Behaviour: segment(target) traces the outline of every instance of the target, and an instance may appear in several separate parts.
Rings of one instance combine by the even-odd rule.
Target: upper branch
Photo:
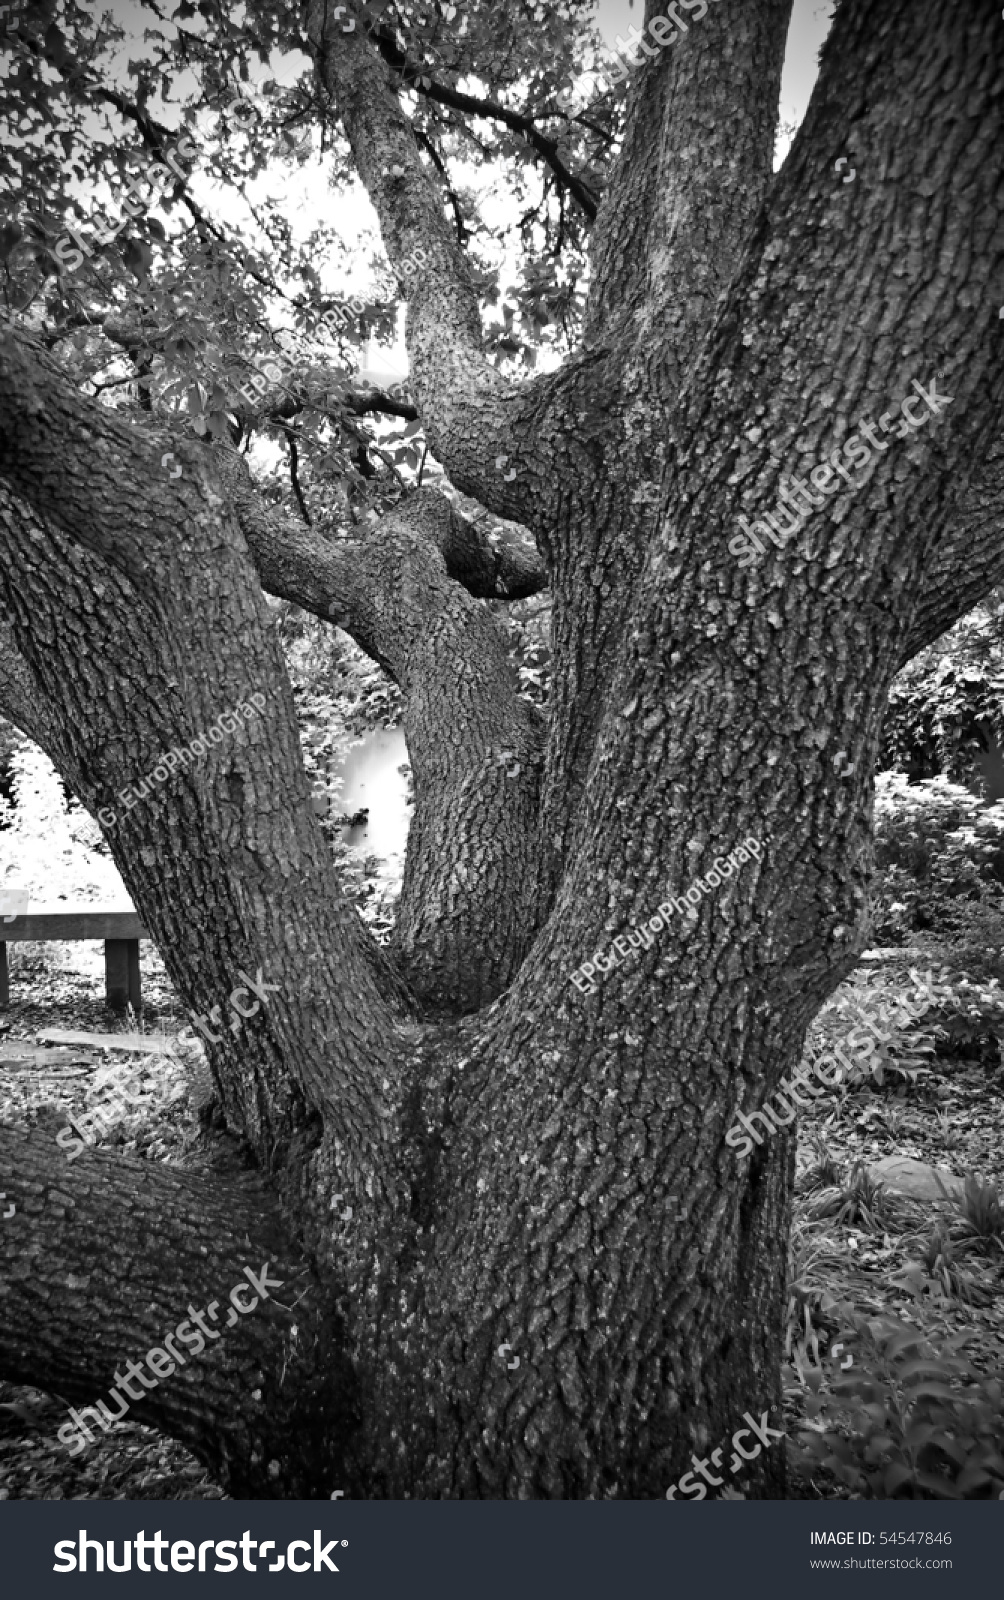
[[[513,111],[497,102],[463,93],[430,79],[424,65],[414,65],[397,45],[392,31],[382,24],[371,31],[383,58],[400,76],[403,84],[430,100],[449,107],[502,123],[512,131],[522,135],[555,175],[560,185],[570,193],[591,221],[596,218],[598,201],[594,192],[565,165],[554,142],[539,132],[531,118]]]
[[[634,815],[680,811],[674,794],[685,789],[675,722],[695,712],[701,695],[716,694],[715,744],[728,753],[719,782],[760,739],[759,803],[771,811],[783,792],[786,812],[808,828],[827,805],[845,828],[856,815],[852,786],[867,782],[889,684],[918,628],[943,628],[978,595],[955,584],[934,618],[923,602],[941,527],[996,513],[965,502],[1000,420],[1004,381],[997,351],[996,284],[1004,266],[1003,193],[990,162],[1004,142],[997,85],[1004,62],[1004,36],[979,0],[966,0],[949,15],[935,0],[885,0],[880,11],[864,0],[845,0],[824,51],[819,80],[794,147],[760,215],[735,279],[671,423],[673,451],[661,498],[659,524],[637,586],[576,826],[576,850],[562,894],[573,897],[596,866],[593,841],[619,832],[616,860],[632,858]],[[639,767],[638,723],[653,729],[668,716],[661,756],[629,814],[622,799]],[[856,185],[834,187],[832,151],[847,150],[859,174]],[[981,583],[989,585],[999,570],[991,527]],[[753,530],[764,534],[759,554],[744,538],[739,519],[765,518]],[[793,661],[815,690],[798,704]],[[847,760],[847,788],[833,772]],[[795,500],[810,479],[817,493]],[[790,894],[779,863],[779,893]]]
[[[325,85],[338,105],[357,169],[378,214],[385,246],[409,300],[407,338],[413,386],[432,449],[460,487],[483,498],[498,498],[506,467],[497,465],[510,443],[505,411],[515,392],[483,354],[479,302],[465,259],[445,218],[438,188],[422,161],[412,127],[403,112],[375,46],[357,31],[345,33],[322,0],[311,0],[307,27]],[[519,514],[518,495],[510,506]]]
[[[752,0],[738,12],[719,10],[681,25],[651,59],[640,58],[629,96],[625,133],[593,235],[593,272],[584,324],[585,343],[602,341],[624,317],[632,320],[625,336],[649,358],[654,343],[672,370],[663,376],[666,399],[678,388],[715,303],[737,266],[740,250],[770,182],[780,83],[792,0]],[[661,0],[647,0],[646,25],[665,11]],[[647,28],[642,42],[649,53],[657,48]]]
[[[201,519],[189,477],[169,489],[160,466],[157,443],[145,429],[135,427],[114,412],[81,395],[67,380],[54,358],[10,324],[0,328],[0,474],[43,518],[47,518],[82,545],[111,560],[137,580],[145,573],[148,547],[152,539],[173,537],[180,519],[166,516],[163,494],[140,505],[121,493],[121,484],[163,482],[165,491],[180,504],[187,499],[193,512],[187,526]]]

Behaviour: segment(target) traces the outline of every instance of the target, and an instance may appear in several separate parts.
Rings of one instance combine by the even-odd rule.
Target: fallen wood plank
[[[7,1041],[0,1045],[0,1065],[8,1064],[12,1062],[33,1062],[40,1065],[57,1063],[70,1064],[81,1059],[81,1049],[33,1047],[29,1042],[15,1041]]]
[[[177,1036],[170,1037],[163,1035],[144,1035],[137,1033],[101,1033],[78,1030],[42,1029],[36,1034],[39,1040],[60,1044],[86,1045],[98,1049],[167,1054],[172,1053],[177,1041]]]

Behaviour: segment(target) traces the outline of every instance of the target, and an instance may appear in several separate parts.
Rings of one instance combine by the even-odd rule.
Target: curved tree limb
[[[512,600],[525,599],[548,587],[548,574],[532,536],[524,527],[483,511],[473,512],[474,502],[467,502],[463,511],[454,502],[449,522],[437,521],[436,538],[449,574],[475,596]]]
[[[952,515],[944,518],[944,530],[933,542],[925,562],[920,590],[903,649],[901,667],[930,644],[1004,580],[1004,446],[998,437]]]
[[[444,217],[439,190],[421,158],[411,125],[403,112],[375,46],[357,31],[345,34],[321,0],[312,0],[308,14],[308,30],[325,87],[337,104],[359,174],[378,213],[385,247],[409,298],[407,336],[412,386],[432,450],[459,486],[492,504],[509,478],[503,458],[511,441],[505,409],[514,392],[483,354],[479,304],[467,264]]]
[[[351,1441],[352,1370],[339,1354],[340,1330],[328,1296],[293,1244],[274,1197],[254,1178],[218,1180],[155,1163],[84,1151],[69,1161],[52,1125],[31,1134],[0,1128],[5,1186],[17,1210],[0,1237],[0,1361],[9,1380],[42,1386],[74,1403],[93,1438],[107,1430],[98,1400],[115,1419],[124,1400],[130,1420],[161,1428],[185,1443],[238,1497],[317,1497],[328,1481],[342,1483]],[[153,1349],[176,1368],[157,1382],[144,1365],[145,1384],[126,1368]],[[87,1437],[73,1427],[68,1413],[59,1422],[71,1424],[60,1443],[67,1449]],[[343,1425],[322,1424],[318,1404],[321,1395]],[[240,1316],[230,1303],[230,1289],[242,1284],[236,1300],[249,1310]],[[263,1281],[268,1296],[256,1295],[245,1268]],[[189,1307],[202,1314],[202,1337]],[[199,1336],[206,1348],[192,1353]]]
[[[19,504],[47,506],[56,493],[49,461],[33,473],[37,441],[15,461],[7,451],[11,431],[30,433],[8,390],[0,417],[0,449],[8,478],[16,471],[21,499],[10,498],[0,530],[0,597],[12,623],[19,653],[59,715],[82,802],[99,817],[117,866],[189,1012],[207,1018],[222,1001],[218,974],[246,972],[276,986],[256,1027],[214,1030],[209,1056],[228,1121],[247,1140],[264,1170],[280,1171],[317,1116],[339,1130],[342,1177],[378,1193],[384,1180],[381,1150],[390,1134],[385,1103],[394,1094],[396,1029],[404,1013],[405,988],[333,881],[330,854],[311,809],[289,682],[253,564],[225,502],[210,452],[179,447],[189,476],[179,481],[188,514],[180,523],[170,513],[173,496],[146,472],[139,491],[125,499],[105,463],[142,460],[150,439],[124,440],[122,421],[26,360],[18,374],[17,394],[38,396],[30,381],[38,372],[50,426],[58,413],[69,418],[63,451],[65,497],[58,510],[81,540],[66,538],[55,515],[18,518]],[[237,721],[229,714],[260,691],[262,711]],[[127,530],[129,577],[113,564],[123,547],[118,529]],[[235,725],[215,741],[205,735],[223,713]]]
[[[520,697],[501,634],[487,609],[448,577],[440,547],[450,539],[454,515],[446,499],[433,491],[419,490],[358,540],[333,542],[261,504],[243,456],[218,444],[214,453],[266,589],[342,626],[401,686],[405,699],[404,728],[415,781],[416,801],[392,946],[412,987],[428,1007],[441,1011],[475,1009],[503,991],[519,967],[535,927],[535,841],[541,734],[539,715]]]

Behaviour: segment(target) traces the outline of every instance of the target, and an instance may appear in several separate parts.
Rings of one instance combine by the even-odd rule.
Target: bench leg
[[[130,1003],[138,1016],[142,1008],[138,940],[105,940],[106,979],[106,1003],[112,1010],[123,1012]]]
[[[0,1009],[7,1009],[9,1005],[9,978],[7,952],[7,941],[0,941]]]

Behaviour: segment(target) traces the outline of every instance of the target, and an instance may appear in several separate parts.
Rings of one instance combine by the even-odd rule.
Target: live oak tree
[[[788,1128],[740,1161],[723,1136],[796,1066],[807,1024],[866,941],[872,771],[892,674],[1004,578],[1001,469],[1004,23],[986,0],[843,0],[807,114],[780,172],[771,169],[790,0],[688,8],[686,32],[638,59],[624,86],[557,98],[582,66],[586,7],[311,4],[301,14],[183,6],[148,37],[129,92],[103,66],[97,21],[72,5],[26,12],[7,96],[25,115],[4,160],[16,196],[4,249],[20,244],[0,354],[1,591],[5,618],[0,710],[40,744],[91,811],[258,689],[264,716],[158,786],[106,834],[113,856],[190,1012],[224,1002],[241,969],[279,986],[254,1021],[209,1050],[225,1124],[244,1141],[248,1171],[184,1170],[89,1152],[68,1167],[49,1133],[2,1132],[4,1186],[19,1208],[2,1234],[2,1373],[86,1403],[108,1392],[115,1368],[266,1260],[285,1288],[132,1411],[183,1441],[240,1496],[657,1497],[752,1414],[776,1422],[794,1137]],[[158,160],[176,133],[151,108],[171,72],[189,71],[210,105],[257,40],[311,58],[282,116],[348,158],[368,191],[407,312],[410,393],[375,393],[317,358],[249,400],[247,350],[271,350],[265,308],[298,271],[294,327],[328,305],[316,269],[335,244],[337,193],[305,253],[273,212],[269,256],[249,259],[179,181],[167,208],[195,219],[191,244],[142,216],[79,274],[52,253],[67,224],[89,237],[73,178],[110,172],[139,141]],[[307,791],[291,692],[266,593],[340,624],[400,685],[417,799],[395,932],[381,950],[341,894]],[[475,201],[456,175],[459,158],[504,162],[515,192],[537,198],[517,297],[574,339],[556,370],[516,374],[510,329],[484,333],[495,284]],[[897,411],[915,381],[952,400],[817,509],[793,541],[740,568],[728,541],[859,429]],[[546,587],[553,603],[553,684],[545,716],[518,695],[492,601]],[[752,835],[764,851],[581,993],[569,977]],[[383,469],[366,418],[413,420],[460,501]],[[238,136],[224,114],[213,174],[238,186],[267,159],[279,112]],[[297,498],[262,489],[235,444],[262,429],[293,443]],[[750,1463],[747,1494],[784,1494],[782,1449]],[[390,331],[395,297],[375,297],[365,326]],[[115,147],[94,143],[98,113],[121,119]],[[194,310],[185,272],[205,266]],[[471,501],[503,520],[492,538]],[[45,115],[62,131],[31,145]]]

